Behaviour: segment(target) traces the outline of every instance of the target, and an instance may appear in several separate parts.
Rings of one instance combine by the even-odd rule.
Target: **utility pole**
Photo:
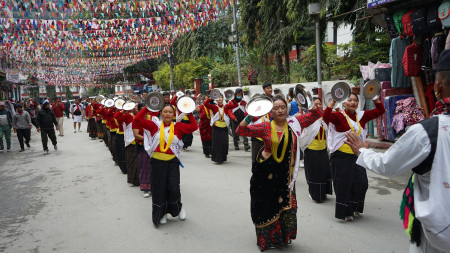
[[[313,16],[315,20],[315,27],[316,57],[317,72],[318,92],[319,98],[322,99],[322,78],[321,57],[321,53],[320,48],[321,50],[320,31],[320,23],[319,25],[320,17],[319,17],[322,7],[320,3],[310,3],[309,6],[309,15]]]
[[[169,47],[169,52],[168,57],[169,57],[170,73],[170,91],[173,92],[174,92],[173,74],[173,68],[172,51],[172,46]]]
[[[241,67],[240,64],[240,49],[239,51],[240,45],[238,31],[238,27],[236,13],[236,8],[237,0],[233,0],[232,4],[233,10],[233,18],[234,22],[232,28],[233,28],[232,31],[233,32],[236,39],[235,41],[236,59],[237,68],[238,74],[238,79],[239,87],[242,87]]]

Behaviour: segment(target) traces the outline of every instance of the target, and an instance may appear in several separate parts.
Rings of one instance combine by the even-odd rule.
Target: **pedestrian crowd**
[[[336,194],[335,217],[342,222],[350,222],[363,216],[368,186],[367,169],[388,176],[408,171],[412,173],[400,205],[400,211],[405,229],[411,240],[410,252],[450,252],[450,239],[450,151],[450,40],[446,50],[441,53],[434,89],[438,101],[431,117],[413,126],[386,152],[378,153],[370,149],[366,141],[368,122],[384,114],[385,110],[379,98],[374,100],[375,110],[359,111],[359,94],[351,93],[341,109],[336,111],[334,99],[323,111],[321,98],[313,98],[313,107],[308,110],[301,108],[291,96],[273,95],[272,86],[269,82],[262,85],[264,96],[272,101],[273,107],[267,115],[255,118],[247,113],[242,89],[236,89],[234,98],[225,103],[223,94],[214,99],[206,95],[203,102],[198,101],[196,111],[199,115],[198,122],[192,113],[182,113],[177,106],[178,97],[167,92],[163,93],[164,102],[160,110],[156,111],[137,101],[127,102],[118,109],[114,103],[99,103],[95,98],[85,105],[77,100],[70,108],[74,125],[74,133],[81,132],[80,126],[84,117],[88,122],[87,132],[92,140],[103,142],[110,152],[113,161],[123,174],[127,174],[127,184],[139,186],[144,198],[152,196],[152,221],[156,227],[167,222],[168,214],[185,221],[187,214],[181,200],[180,177],[181,153],[192,144],[192,133],[199,128],[204,157],[217,164],[226,163],[229,147],[229,129],[232,128],[234,150],[240,150],[239,143],[243,137],[245,151],[251,151],[252,163],[252,176],[250,180],[250,214],[255,227],[257,245],[261,251],[274,248],[289,246],[297,236],[297,213],[298,205],[295,184],[303,158],[309,197],[318,204],[326,201],[328,195]],[[30,130],[33,124],[32,117],[20,103],[16,105],[17,111],[12,114],[2,101],[0,105],[0,136],[3,150],[3,136],[7,137],[7,150],[11,148],[10,140],[11,126],[16,132],[23,152],[25,143],[29,148]],[[41,135],[44,152],[48,153],[47,136],[57,150],[57,143],[54,126],[63,137],[62,126],[63,111],[67,109],[57,100],[52,105],[45,99],[36,114],[34,124]]]

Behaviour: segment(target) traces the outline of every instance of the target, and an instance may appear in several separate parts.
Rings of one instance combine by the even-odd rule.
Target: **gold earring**
[[[436,90],[434,93],[436,98],[439,100],[440,98],[440,92],[436,92]]]

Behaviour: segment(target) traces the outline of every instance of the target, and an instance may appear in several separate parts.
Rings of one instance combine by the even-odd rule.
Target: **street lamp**
[[[238,76],[238,81],[239,87],[242,87],[242,79],[241,74],[240,57],[239,46],[238,27],[236,15],[236,8],[237,0],[233,0],[232,6],[233,8],[233,17],[232,32],[235,37],[235,44],[236,56],[236,60]]]
[[[317,72],[318,92],[319,98],[322,99],[322,73],[321,63],[320,36],[320,32],[319,17],[322,7],[320,3],[310,3],[309,6],[309,15],[315,18],[315,24],[316,32],[315,30],[316,40],[316,58]]]

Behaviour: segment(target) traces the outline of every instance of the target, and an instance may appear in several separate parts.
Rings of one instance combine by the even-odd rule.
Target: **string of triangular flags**
[[[50,84],[57,85],[73,85],[79,83],[87,83],[110,78],[122,73],[124,68],[142,61],[158,57],[167,53],[168,49],[176,38],[216,20],[220,17],[220,11],[228,6],[231,0],[161,0],[145,1],[85,0],[2,0],[0,4],[3,12],[0,11],[0,57],[10,65],[12,65],[26,75],[30,74]]]

